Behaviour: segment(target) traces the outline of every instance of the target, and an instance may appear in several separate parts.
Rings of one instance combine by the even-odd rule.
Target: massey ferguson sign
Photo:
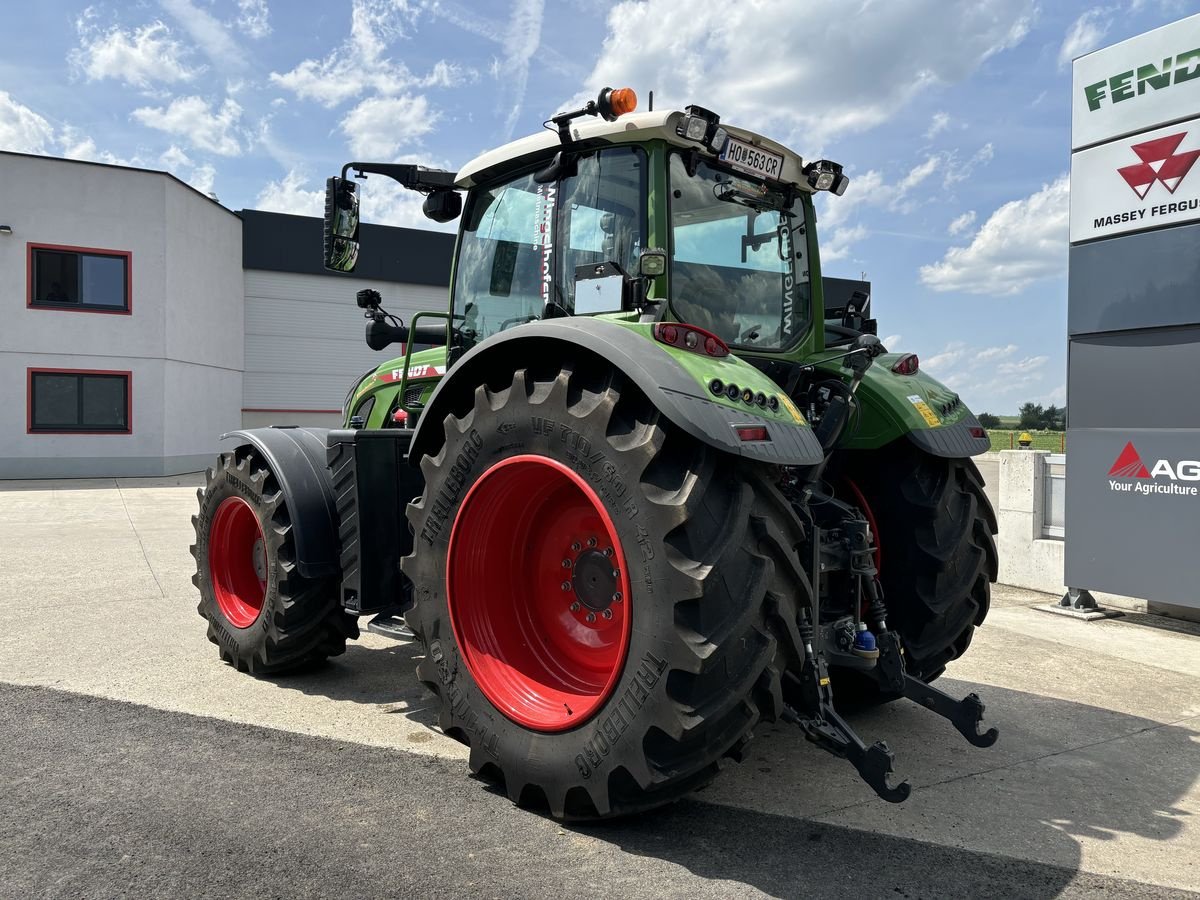
[[[1200,118],[1078,152],[1072,156],[1070,234],[1071,243],[1133,231],[1189,222],[1200,218],[1200,168],[1195,165],[1200,156]]]
[[[1200,496],[1200,488],[1193,483],[1200,482],[1200,460],[1176,460],[1158,459],[1153,461],[1152,467],[1148,467],[1131,440],[1125,446],[1114,462],[1108,473],[1110,490],[1116,492],[1126,492],[1144,495],[1163,494],[1190,497]]]

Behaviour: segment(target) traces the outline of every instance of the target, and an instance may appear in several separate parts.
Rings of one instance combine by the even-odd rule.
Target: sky
[[[747,0],[734,4],[699,4],[684,0],[453,2],[432,0],[152,0],[89,3],[43,0],[21,7],[22,27],[0,31],[0,149],[167,170],[235,210],[251,208],[321,216],[324,180],[350,159],[415,162],[455,170],[480,152],[537,130],[545,119],[611,85],[655,93],[655,109],[698,103],[732,123],[777,138],[803,156],[840,161],[852,179],[844,197],[823,196],[817,208],[824,275],[870,279],[873,311],[888,349],[919,353],[923,368],[958,391],[975,411],[1014,414],[1022,402],[1065,403],[1070,71],[1072,58],[1200,11],[1200,0],[1123,0],[1103,5],[1045,0]],[[364,220],[435,229],[420,213],[420,197],[376,177],[363,194]]]

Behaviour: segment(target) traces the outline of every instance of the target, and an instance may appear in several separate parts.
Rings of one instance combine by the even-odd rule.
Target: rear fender
[[[713,400],[702,377],[684,367],[663,346],[640,332],[645,329],[586,316],[535,322],[498,334],[470,350],[444,377],[430,399],[418,425],[409,460],[415,466],[424,454],[436,454],[443,438],[442,423],[448,414],[462,415],[471,407],[476,386],[484,383],[500,390],[514,371],[545,360],[584,361],[615,368],[644,393],[666,419],[697,440],[730,454],[778,465],[812,465],[823,461],[821,446],[806,421],[788,403],[776,415],[750,406],[737,407]],[[713,362],[722,372],[734,372],[751,389],[782,393],[762,372],[734,357]],[[740,425],[765,426],[771,440],[750,442],[740,440],[734,428]]]
[[[312,579],[340,572],[335,499],[330,475],[326,465],[326,437],[328,429],[291,426],[276,426],[228,432],[220,438],[237,446],[251,446],[259,453],[274,474],[285,497],[292,525],[297,569],[302,577]]]
[[[855,396],[860,408],[856,422],[853,418],[840,445],[843,449],[877,449],[903,436],[933,456],[952,458],[975,456],[990,450],[990,439],[974,415],[953,390],[921,371],[910,377],[891,372],[891,365],[900,359],[903,354],[884,354],[867,372]],[[819,368],[832,374],[839,371],[834,364],[824,364]]]

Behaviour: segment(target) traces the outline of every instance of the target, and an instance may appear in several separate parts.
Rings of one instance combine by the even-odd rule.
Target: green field
[[[1065,433],[1058,431],[1030,431],[1029,435],[1033,438],[1032,449],[1047,450],[1057,453],[1065,451]],[[1013,449],[1021,449],[1017,439],[1022,432],[1018,430],[998,429],[989,429],[988,433],[991,440],[991,449],[995,451]]]

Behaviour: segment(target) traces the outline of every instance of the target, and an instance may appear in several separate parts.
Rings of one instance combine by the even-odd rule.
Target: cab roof
[[[599,116],[576,119],[570,122],[570,134],[573,141],[604,141],[614,144],[663,140],[680,147],[695,149],[707,156],[713,156],[703,145],[678,135],[675,129],[687,113],[677,110],[628,113],[609,123]],[[557,131],[547,130],[522,138],[481,154],[462,167],[458,173],[456,185],[464,189],[473,187],[482,173],[489,175],[506,164],[561,146]],[[812,189],[801,172],[803,161],[799,155],[781,144],[750,131],[729,125],[722,120],[721,126],[734,138],[782,155],[784,159],[781,181],[811,193]]]

